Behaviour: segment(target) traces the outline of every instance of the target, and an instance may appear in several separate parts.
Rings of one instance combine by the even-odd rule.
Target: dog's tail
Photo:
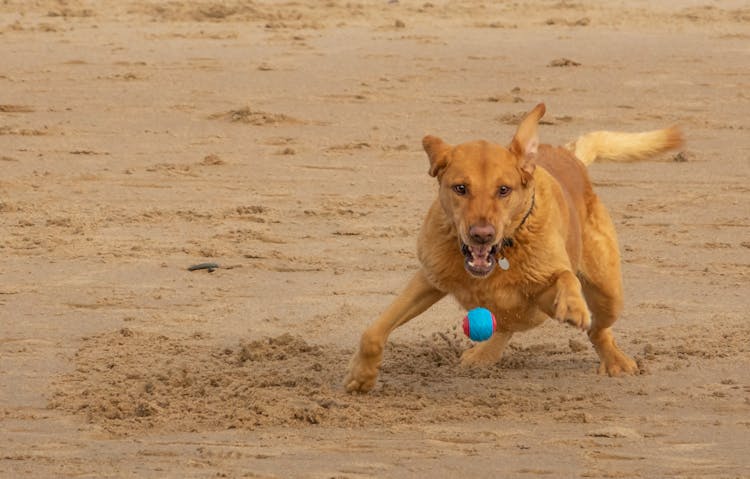
[[[631,133],[604,131],[591,132],[583,135],[573,142],[567,144],[566,148],[576,155],[586,166],[598,160],[621,161],[633,161],[644,160],[666,151],[680,147],[683,143],[683,138],[681,130],[676,125],[665,129],[635,133]]]

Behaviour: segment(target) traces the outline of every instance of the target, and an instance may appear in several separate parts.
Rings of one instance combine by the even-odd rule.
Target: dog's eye
[[[460,196],[464,196],[467,192],[467,188],[466,186],[462,184],[457,184],[459,185],[454,185],[452,188],[455,193]]]
[[[510,187],[506,186],[500,186],[498,189],[498,196],[500,197],[504,197],[508,196],[511,192],[512,191]]]

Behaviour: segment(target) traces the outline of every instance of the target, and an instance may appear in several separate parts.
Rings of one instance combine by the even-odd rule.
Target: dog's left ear
[[[539,142],[537,131],[539,121],[545,113],[546,108],[544,103],[539,103],[536,107],[527,114],[521,122],[511,143],[510,150],[519,160],[519,167],[522,173],[524,185],[531,177],[536,167],[536,158],[538,150]]]
[[[438,177],[446,167],[448,162],[448,154],[451,147],[441,139],[434,136],[429,135],[424,137],[422,141],[423,147],[429,158],[430,164],[429,174],[433,177]]]

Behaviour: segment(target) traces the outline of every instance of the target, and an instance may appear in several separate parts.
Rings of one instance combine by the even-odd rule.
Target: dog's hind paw
[[[598,373],[603,375],[606,374],[611,377],[615,377],[623,375],[632,375],[638,373],[639,369],[637,363],[627,355],[616,347],[602,355]]]
[[[460,361],[460,365],[467,368],[478,367],[484,367],[494,365],[501,357],[481,344],[468,349],[463,352]]]

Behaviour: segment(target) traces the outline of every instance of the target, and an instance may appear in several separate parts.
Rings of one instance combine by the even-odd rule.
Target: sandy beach
[[[741,478],[750,472],[750,75],[750,7],[743,1],[436,1],[4,0],[0,7],[0,476],[10,478],[110,477],[382,478],[428,477]],[[414,251],[419,226],[437,191],[420,140],[430,133],[454,144],[478,138],[507,144],[521,115],[542,100],[548,108],[540,129],[541,142],[561,145],[591,130],[642,131],[679,124],[688,140],[682,149],[643,163],[594,163],[589,172],[617,227],[623,261],[625,312],[614,328],[620,347],[639,362],[640,374],[616,379],[597,375],[598,359],[585,334],[552,321],[514,338],[501,362],[490,369],[470,370],[459,367],[460,353],[472,344],[460,331],[464,311],[449,297],[393,334],[375,391],[349,396],[341,385],[362,330],[388,305],[419,265]],[[189,265],[216,262],[218,269],[188,271]]]

